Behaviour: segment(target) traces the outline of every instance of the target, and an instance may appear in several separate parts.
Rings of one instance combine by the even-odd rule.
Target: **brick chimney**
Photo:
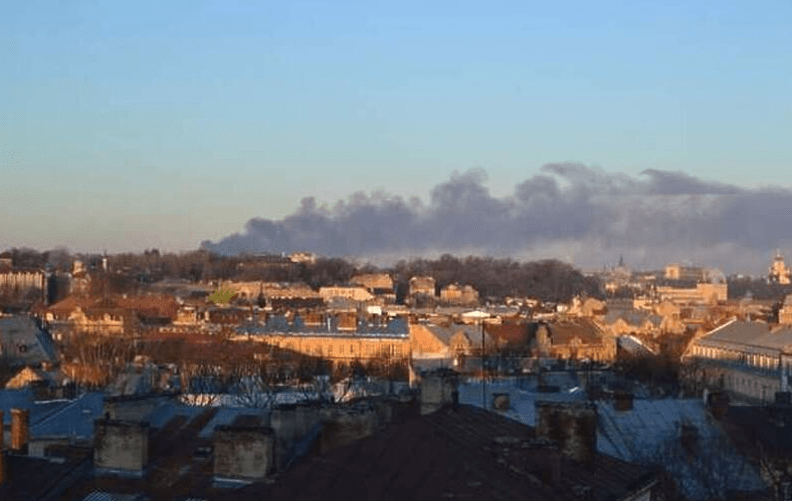
[[[4,414],[2,410],[0,410],[0,452],[2,452],[4,448],[4,437],[5,433],[4,420]]]
[[[26,453],[27,449],[29,429],[29,411],[24,409],[19,409],[15,408],[11,410],[12,419],[11,440],[11,449],[19,453]]]
[[[537,418],[536,433],[538,437],[554,441],[558,443],[562,454],[580,463],[590,463],[596,453],[597,431],[598,418],[596,405],[582,402],[567,403],[551,402],[536,402]]]
[[[5,451],[0,450],[0,487],[6,483],[7,479],[7,459]]]

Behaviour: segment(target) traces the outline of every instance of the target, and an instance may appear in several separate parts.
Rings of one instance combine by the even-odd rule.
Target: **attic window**
[[[19,345],[18,348],[20,353],[26,353],[27,349],[27,346],[25,345]]]

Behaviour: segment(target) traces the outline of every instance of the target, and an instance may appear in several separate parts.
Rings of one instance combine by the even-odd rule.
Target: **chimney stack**
[[[4,414],[2,410],[0,410],[0,453],[2,453],[5,444],[4,443],[5,428],[4,425]]]
[[[29,419],[29,411],[24,409],[19,409],[15,408],[11,410],[12,418],[11,441],[11,449],[19,453],[25,453],[27,450],[28,437]]]
[[[458,383],[456,373],[448,369],[438,369],[426,375],[421,382],[420,403],[420,413],[423,415],[432,413],[447,405],[453,408],[454,404],[454,393],[456,390],[458,400]]]
[[[598,418],[596,405],[582,402],[570,403],[546,402],[536,402],[537,416],[538,420],[536,430],[538,437],[554,441],[558,443],[562,454],[580,463],[590,463],[596,453],[597,431]]]

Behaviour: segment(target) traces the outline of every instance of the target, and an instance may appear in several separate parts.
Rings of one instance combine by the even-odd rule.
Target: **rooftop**
[[[561,456],[546,442],[536,440],[533,429],[510,419],[469,406],[460,405],[457,410],[447,408],[425,416],[413,418],[325,455],[308,459],[286,472],[271,485],[255,484],[239,491],[236,499],[281,499],[300,500],[351,499],[437,499],[446,498],[520,500],[579,500],[582,492],[588,492],[592,501],[616,499],[653,480],[654,476],[649,470],[602,455],[596,455],[592,466],[585,467]],[[552,478],[548,458],[555,454],[561,477]]]

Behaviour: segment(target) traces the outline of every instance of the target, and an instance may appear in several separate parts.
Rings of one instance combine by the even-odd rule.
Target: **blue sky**
[[[250,2],[146,1],[132,2],[10,2],[0,19],[0,173],[0,246],[67,247],[76,250],[189,249],[241,229],[251,216],[279,219],[294,211],[304,195],[329,204],[360,190],[424,197],[455,170],[484,167],[492,195],[504,196],[547,163],[572,161],[634,176],[646,169],[680,171],[702,178],[747,186],[785,185],[792,149],[792,4],[786,1],[414,2]]]

